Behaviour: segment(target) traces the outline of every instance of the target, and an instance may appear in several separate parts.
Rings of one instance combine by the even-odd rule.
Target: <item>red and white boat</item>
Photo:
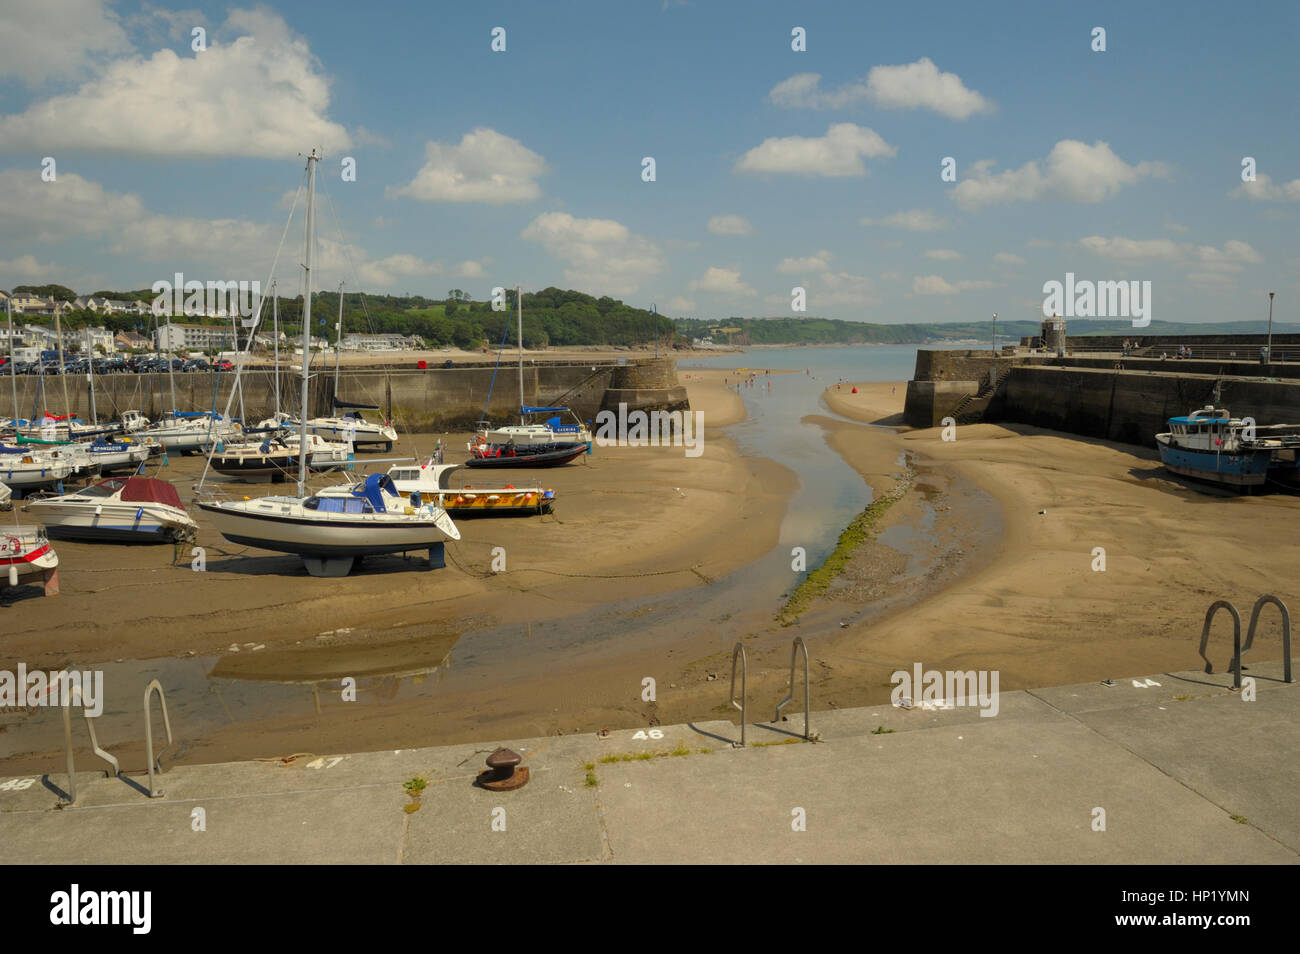
[[[11,525],[0,528],[0,587],[40,583],[44,586],[45,596],[57,595],[59,591],[57,572],[58,558],[47,538],[43,527],[38,525]]]

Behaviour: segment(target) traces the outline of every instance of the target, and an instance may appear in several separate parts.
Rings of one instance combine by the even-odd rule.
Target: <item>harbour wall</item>
[[[1248,362],[1076,356],[1062,359],[1047,355],[1007,354],[995,356],[989,351],[918,352],[915,377],[908,385],[904,418],[911,427],[938,427],[947,416],[967,424],[972,407],[979,410],[978,420],[1013,422],[1150,447],[1155,434],[1166,429],[1167,420],[1213,402],[1216,381],[1220,389],[1219,403],[1237,417],[1252,416],[1259,424],[1300,423],[1300,364]]]
[[[430,368],[344,369],[339,376],[338,399],[353,403],[378,405],[382,416],[392,418],[397,428],[413,432],[470,429],[483,417],[485,405],[489,419],[498,423],[518,418],[519,371],[516,365],[485,365]],[[524,402],[536,406],[559,404],[570,407],[583,421],[593,419],[602,408],[616,409],[620,400],[643,410],[686,410],[689,406],[684,387],[678,386],[673,358],[650,358],[618,364],[607,359],[583,362],[528,362],[523,371]],[[153,420],[172,407],[170,380],[166,374],[113,374],[94,377],[95,406],[101,421],[116,418],[125,410],[138,409]],[[91,420],[90,391],[86,375],[57,376],[17,375],[18,416],[74,412],[84,420]],[[198,372],[174,374],[175,403],[180,411],[225,410],[236,378],[233,373]],[[244,418],[254,423],[271,415],[276,407],[276,373],[272,368],[250,367],[240,377]],[[314,371],[309,383],[309,414],[325,415],[333,405],[334,374]],[[283,367],[279,373],[280,408],[296,415],[301,393],[301,373]],[[0,418],[13,416],[12,384],[0,377]],[[232,416],[241,416],[238,394],[230,405]]]

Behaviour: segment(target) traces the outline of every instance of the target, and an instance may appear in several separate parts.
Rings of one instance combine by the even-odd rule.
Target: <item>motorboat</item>
[[[76,468],[71,461],[65,458],[53,458],[35,449],[25,446],[12,447],[7,445],[0,445],[0,480],[12,489],[22,492],[32,489],[57,485],[72,476]]]
[[[0,528],[0,587],[41,583],[47,596],[57,595],[59,591],[57,572],[58,556],[50,544],[43,527],[32,525],[8,525]]]
[[[548,513],[553,509],[555,494],[554,490],[537,487],[516,488],[512,484],[501,487],[451,487],[449,483],[452,474],[461,469],[461,465],[436,463],[431,460],[418,466],[407,464],[392,465],[388,472],[398,492],[409,497],[416,494],[419,502],[436,499],[446,512],[455,518],[486,516],[507,516]]]
[[[341,415],[312,418],[306,422],[307,433],[338,441],[351,443],[356,448],[381,444],[384,451],[390,451],[398,438],[397,432],[390,422],[369,421],[363,416],[362,411],[379,411],[376,405],[352,404],[334,400],[335,410],[345,411]],[[288,426],[295,429],[300,426],[298,422],[290,421]]]
[[[137,476],[106,479],[73,493],[29,500],[23,510],[42,520],[50,535],[75,538],[126,541],[171,541],[192,540],[197,532],[197,524],[188,514],[174,486],[166,480]]]
[[[464,466],[471,468],[538,468],[559,466],[569,463],[589,452],[586,444],[569,442],[518,446],[510,442],[503,444],[475,443],[469,444],[471,455]]]
[[[110,440],[101,435],[89,442],[80,445],[87,454],[99,473],[108,474],[120,470],[137,470],[140,464],[147,460],[156,445],[149,441],[142,441],[131,437],[121,436],[115,440]]]
[[[167,414],[162,420],[131,432],[141,437],[151,438],[166,450],[187,454],[209,451],[216,443],[238,438],[241,430],[236,422],[224,419],[221,415],[208,412],[184,412],[174,411]]]

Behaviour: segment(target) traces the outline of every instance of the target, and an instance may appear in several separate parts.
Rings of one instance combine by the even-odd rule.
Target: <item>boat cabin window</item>
[[[390,474],[393,480],[412,481],[419,480],[419,470],[393,470]]]
[[[368,500],[361,498],[327,497],[311,497],[302,504],[307,509],[325,513],[368,514],[374,513],[374,509]]]

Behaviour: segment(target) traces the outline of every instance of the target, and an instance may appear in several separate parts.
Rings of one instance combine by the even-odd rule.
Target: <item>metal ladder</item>
[[[1289,609],[1276,595],[1264,594],[1257,599],[1253,607],[1245,641],[1241,640],[1241,616],[1234,604],[1226,600],[1218,600],[1209,607],[1205,616],[1198,653],[1205,663],[1205,673],[1214,674],[1213,666],[1206,653],[1211,626],[1215,616],[1220,609],[1227,609],[1233,620],[1233,654],[1228,670],[1233,673],[1233,689],[1241,689],[1242,656],[1252,647],[1261,613],[1265,605],[1272,604],[1277,606],[1281,614],[1284,682],[1290,684],[1293,680],[1291,657],[1291,632]]]
[[[112,769],[111,776],[121,776],[119,761],[99,745],[93,721],[97,716],[92,716],[86,712],[81,694],[80,687],[72,686],[63,696],[63,720],[65,732],[66,764],[68,779],[68,788],[69,804],[75,804],[77,798],[76,785],[76,773],[72,741],[71,718],[71,709],[74,704],[80,706],[85,720],[94,754],[109,764]]]
[[[173,744],[173,737],[166,705],[164,691],[158,680],[154,679],[146,687],[143,698],[143,709],[145,721],[147,766],[149,784],[147,793],[150,798],[162,797],[163,793],[156,787],[155,772],[162,773],[161,762],[162,756]],[[79,687],[74,687],[64,694],[63,711],[69,803],[74,805],[77,799],[75,762],[72,742],[71,719],[71,706],[76,705],[81,706],[94,754],[109,764],[112,769],[111,776],[122,777],[119,760],[100,746],[92,719],[99,717],[86,714]],[[150,705],[152,694],[156,689],[163,717],[167,743],[155,756],[153,748],[153,737]]]
[[[789,684],[789,691],[785,698],[777,704],[772,722],[776,723],[780,717],[781,709],[793,699],[795,670],[798,651],[802,648],[803,662],[804,690],[803,694],[804,708],[804,727],[803,738],[811,742],[810,721],[809,664],[807,647],[802,637],[798,636],[793,640],[792,645]]]
[[[729,704],[741,712],[740,737],[739,742],[732,744],[741,747],[745,746],[747,715],[747,656],[743,643],[738,641],[733,648],[729,699]],[[795,670],[799,651],[802,650],[803,658],[804,693],[804,727],[803,738],[811,742],[810,721],[809,661],[806,643],[802,637],[795,637],[792,643],[789,685],[789,693],[777,704],[772,723],[779,722],[781,711],[793,698]],[[738,701],[735,694],[736,668],[737,658],[741,664],[741,696]]]

